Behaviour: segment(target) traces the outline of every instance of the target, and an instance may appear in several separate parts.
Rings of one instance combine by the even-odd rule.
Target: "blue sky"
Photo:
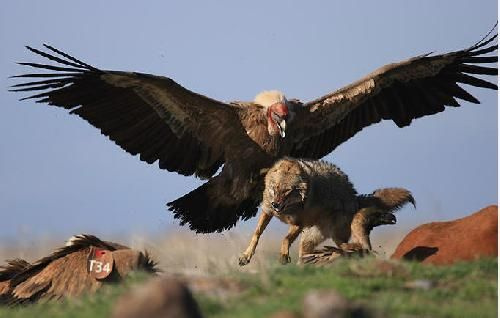
[[[385,64],[432,51],[444,52],[466,48],[481,38],[497,20],[497,1],[423,1],[212,1],[45,1],[4,1],[0,13],[0,212],[0,239],[12,239],[18,236],[65,235],[82,232],[101,234],[161,233],[180,229],[164,205],[202,183],[198,180],[163,171],[127,154],[84,121],[61,110],[30,102],[19,102],[20,95],[7,92],[7,88],[16,82],[6,77],[27,71],[15,61],[41,61],[24,49],[24,45],[39,46],[46,42],[100,68],[136,71],[168,76],[194,91],[222,100],[251,100],[262,89],[280,89],[289,97],[307,101],[346,85]],[[391,122],[383,122],[364,130],[325,158],[347,172],[359,192],[370,192],[378,187],[399,186],[411,189],[417,201],[417,210],[406,209],[399,215],[399,226],[409,227],[426,222],[461,217],[497,201],[497,92],[471,88],[470,92],[481,100],[481,106],[464,102],[462,107],[415,121],[410,127],[399,129]],[[254,219],[241,227],[253,227]]]

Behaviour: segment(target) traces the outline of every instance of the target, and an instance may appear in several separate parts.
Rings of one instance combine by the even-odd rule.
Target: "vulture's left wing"
[[[318,159],[326,155],[365,127],[385,119],[393,120],[398,127],[408,126],[413,119],[441,112],[447,106],[460,107],[455,97],[476,104],[480,102],[458,84],[464,84],[497,90],[497,85],[474,75],[497,75],[498,69],[479,65],[485,63],[497,63],[498,56],[482,56],[497,50],[497,44],[490,44],[496,39],[497,34],[488,39],[484,39],[468,49],[441,55],[423,55],[398,63],[386,65],[358,81],[333,93],[308,103],[297,109],[297,119],[294,123],[291,156]]]
[[[188,90],[169,78],[140,73],[100,70],[48,45],[44,45],[51,53],[27,47],[31,51],[58,64],[54,65],[31,63],[19,63],[40,70],[48,70],[53,72],[18,75],[17,78],[33,78],[37,80],[13,85],[13,91],[35,91],[37,94],[27,97],[39,102],[64,108],[86,120],[126,151],[133,155],[140,154],[140,159],[150,164],[159,161],[159,167],[185,175],[195,175],[207,178],[213,175],[224,162],[235,160],[243,153],[253,157],[253,161],[258,161],[262,151],[247,135],[242,125],[238,114],[240,110],[237,106],[215,100]]]

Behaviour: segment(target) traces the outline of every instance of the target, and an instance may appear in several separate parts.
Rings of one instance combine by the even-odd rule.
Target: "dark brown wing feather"
[[[240,122],[237,107],[214,100],[187,90],[169,78],[137,73],[103,71],[82,62],[50,46],[44,46],[53,53],[48,53],[28,47],[33,52],[57,63],[57,65],[30,63],[19,63],[38,69],[45,69],[55,72],[46,74],[28,74],[16,76],[22,78],[37,78],[33,81],[17,84],[12,87],[11,91],[42,91],[23,99],[34,99],[38,102],[65,108],[86,120],[121,147],[132,155],[139,155],[140,159],[151,164],[158,161],[160,168],[186,175],[195,175],[206,178],[212,176],[223,163],[232,155],[250,148],[256,152],[261,151],[247,136]]]
[[[7,265],[0,266],[0,282],[9,280],[16,276],[18,274],[22,272],[27,269],[30,265],[29,263],[22,259],[12,259],[14,260],[9,260],[7,261]]]
[[[25,303],[32,303],[38,301],[42,298],[46,300],[63,298],[65,296],[74,296],[78,295],[84,291],[93,291],[97,289],[101,283],[95,280],[87,273],[86,267],[81,264],[86,264],[89,248],[85,248],[74,252],[69,255],[66,255],[53,260],[44,267],[38,273],[29,276],[12,288],[12,296],[11,305]]]
[[[498,35],[494,35],[490,38],[479,42],[468,49],[441,55],[430,56],[429,54],[398,63],[385,66],[362,79],[344,88],[306,104],[298,109],[300,121],[296,121],[294,128],[295,137],[292,142],[290,156],[319,159],[332,151],[339,145],[353,136],[365,127],[385,119],[394,121],[398,127],[408,126],[414,119],[440,112],[447,106],[456,107],[460,106],[456,98],[476,104],[480,102],[458,84],[464,84],[497,90],[497,85],[472,75],[497,75],[498,69],[479,65],[485,63],[497,63],[498,56],[481,56],[497,50],[497,44],[491,45]]]

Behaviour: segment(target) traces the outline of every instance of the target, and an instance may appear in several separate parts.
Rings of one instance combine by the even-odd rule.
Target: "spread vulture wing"
[[[40,91],[34,95],[24,98],[64,108],[86,120],[126,151],[133,155],[139,154],[141,160],[151,164],[158,160],[160,168],[186,175],[196,175],[203,178],[211,177],[221,165],[249,149],[246,153],[257,156],[263,152],[248,138],[239,118],[237,106],[217,101],[187,90],[169,78],[138,73],[100,70],[52,47],[44,44],[50,53],[27,47],[32,52],[59,64],[53,65],[30,63],[18,63],[38,69],[50,70],[54,72],[18,75],[17,78],[36,78],[31,81],[14,85],[12,91]]]
[[[474,75],[497,75],[498,69],[479,65],[485,63],[497,63],[498,56],[482,56],[497,50],[497,44],[489,44],[497,38],[497,34],[488,39],[485,38],[468,49],[441,55],[423,55],[398,63],[386,65],[358,81],[335,92],[310,102],[297,110],[300,121],[296,121],[290,156],[317,159],[326,155],[367,126],[379,122],[383,119],[393,120],[398,127],[408,126],[413,119],[441,112],[448,106],[456,107],[460,106],[456,98],[476,104],[480,102],[458,84],[464,84],[498,90],[496,85]]]

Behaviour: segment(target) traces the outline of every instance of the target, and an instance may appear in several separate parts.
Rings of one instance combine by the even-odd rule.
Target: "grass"
[[[86,318],[109,317],[115,300],[126,291],[143,282],[150,276],[142,272],[132,273],[121,285],[112,285],[103,287],[95,295],[86,295],[76,299],[71,299],[59,302],[50,301],[31,305],[20,306],[9,308],[4,308],[0,307],[0,317],[3,318],[47,318],[52,317],[56,318],[63,317]]]
[[[437,267],[411,263],[378,262],[373,259],[364,259],[360,260],[344,260],[330,267],[284,267],[273,270],[268,280],[246,277],[244,278],[249,287],[246,293],[237,299],[218,307],[217,302],[206,298],[201,299],[202,306],[211,317],[264,317],[280,310],[300,311],[304,294],[311,289],[335,289],[349,299],[372,309],[381,316],[390,317],[404,316],[429,317],[497,317],[497,259],[488,259],[458,264],[448,267]],[[418,279],[431,280],[436,286],[428,290],[406,288],[405,284]]]
[[[369,258],[359,259],[341,260],[329,267],[275,266],[257,273],[239,273],[234,271],[227,275],[240,282],[245,287],[244,291],[225,300],[215,298],[205,294],[195,294],[205,317],[266,317],[281,310],[301,311],[303,296],[311,289],[335,289],[351,301],[364,305],[381,317],[497,317],[497,280],[498,264],[497,259],[484,259],[472,262],[461,263],[446,267],[427,266],[415,263],[380,261]],[[107,317],[116,298],[125,291],[143,280],[143,276],[135,275],[123,285],[106,288],[95,295],[59,303],[49,303],[11,309],[0,309],[0,317]],[[435,286],[426,290],[406,287],[408,283],[417,280],[429,280]]]

